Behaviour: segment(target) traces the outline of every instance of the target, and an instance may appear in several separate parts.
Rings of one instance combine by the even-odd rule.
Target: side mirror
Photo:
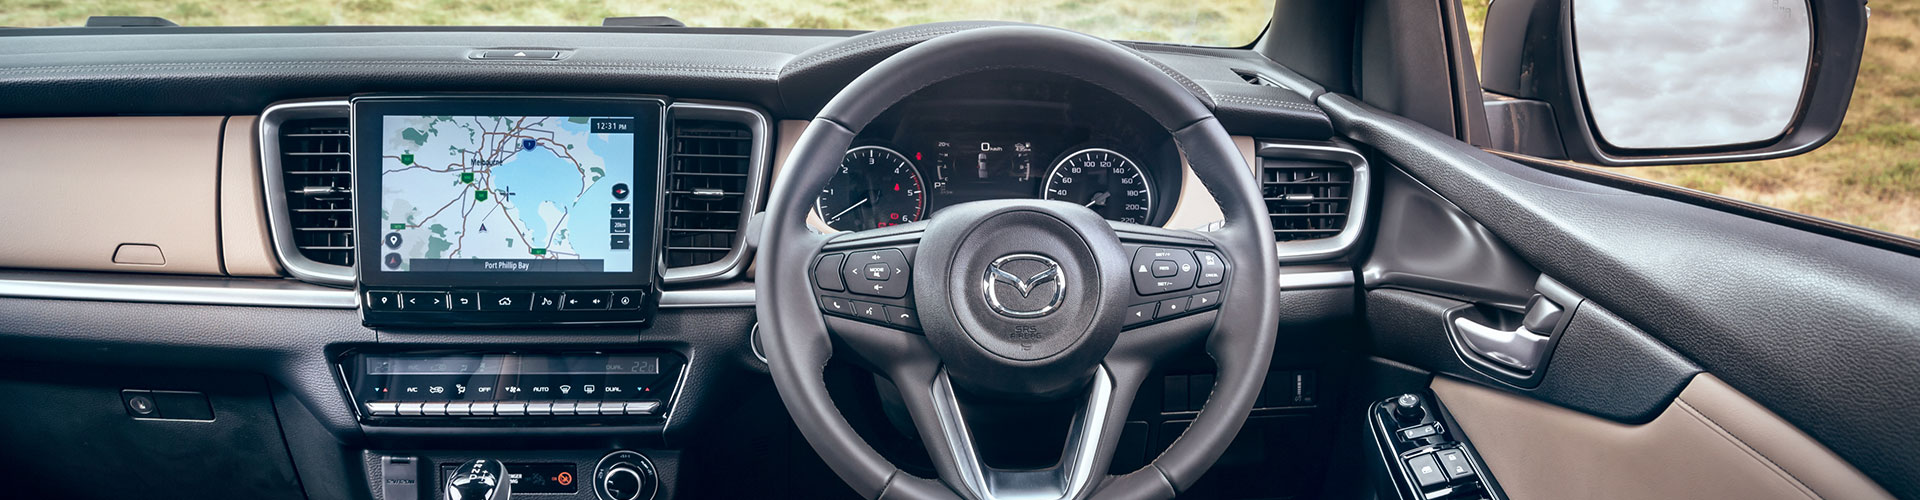
[[[1496,0],[1490,5],[1485,24],[1481,70],[1494,149],[1610,166],[1681,164],[1760,160],[1796,155],[1821,146],[1839,131],[1851,95],[1865,38],[1867,10],[1861,0]]]

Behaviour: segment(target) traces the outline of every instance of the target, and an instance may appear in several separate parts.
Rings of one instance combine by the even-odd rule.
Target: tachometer
[[[816,199],[816,208],[825,223],[835,229],[846,231],[869,229],[913,222],[923,218],[926,205],[924,185],[917,167],[905,156],[888,148],[876,146],[864,146],[851,149],[844,156],[839,172],[832,177]]]
[[[1055,165],[1048,175],[1042,193],[1043,198],[1085,205],[1109,220],[1141,224],[1148,224],[1152,211],[1152,193],[1147,176],[1132,160],[1115,151],[1090,147],[1068,155]]]

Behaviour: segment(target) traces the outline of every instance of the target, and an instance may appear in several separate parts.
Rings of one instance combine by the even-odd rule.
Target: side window
[[[1873,0],[1865,47],[1854,89],[1841,129],[1830,142],[1808,153],[1780,159],[1738,163],[1629,167],[1592,167],[1609,171],[1913,238],[1920,238],[1920,0]],[[1490,0],[1461,0],[1478,65],[1483,23],[1488,13]]]

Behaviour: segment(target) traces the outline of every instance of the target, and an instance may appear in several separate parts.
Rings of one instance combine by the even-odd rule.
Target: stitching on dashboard
[[[692,64],[570,63],[421,61],[313,61],[291,62],[274,62],[168,63],[137,63],[115,64],[36,66],[0,69],[0,74],[23,74],[78,73],[102,70],[146,69],[270,69],[415,66],[459,66],[479,68],[560,68],[583,69],[647,69],[699,73],[703,72],[777,75],[775,70],[757,67]]]
[[[1325,113],[1318,108],[1298,103],[1274,100],[1270,99],[1229,94],[1220,94],[1214,97],[1222,100],[1244,104],[1276,106],[1305,111],[1319,112]]]

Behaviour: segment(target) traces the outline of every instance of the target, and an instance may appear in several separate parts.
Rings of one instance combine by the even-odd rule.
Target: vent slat
[[[674,125],[667,185],[663,187],[667,206],[664,249],[668,267],[688,267],[718,262],[734,250],[738,243],[751,165],[752,132],[745,125],[729,122],[701,120],[677,120]]]
[[[347,117],[287,120],[281,124],[279,141],[283,183],[287,191],[286,202],[295,245],[304,257],[319,263],[351,267],[354,257],[354,246],[349,124]]]
[[[1281,242],[1327,238],[1339,235],[1345,227],[1351,202],[1353,171],[1350,167],[1286,160],[1269,160],[1262,165],[1261,178],[1262,189],[1270,215],[1275,240]]]

